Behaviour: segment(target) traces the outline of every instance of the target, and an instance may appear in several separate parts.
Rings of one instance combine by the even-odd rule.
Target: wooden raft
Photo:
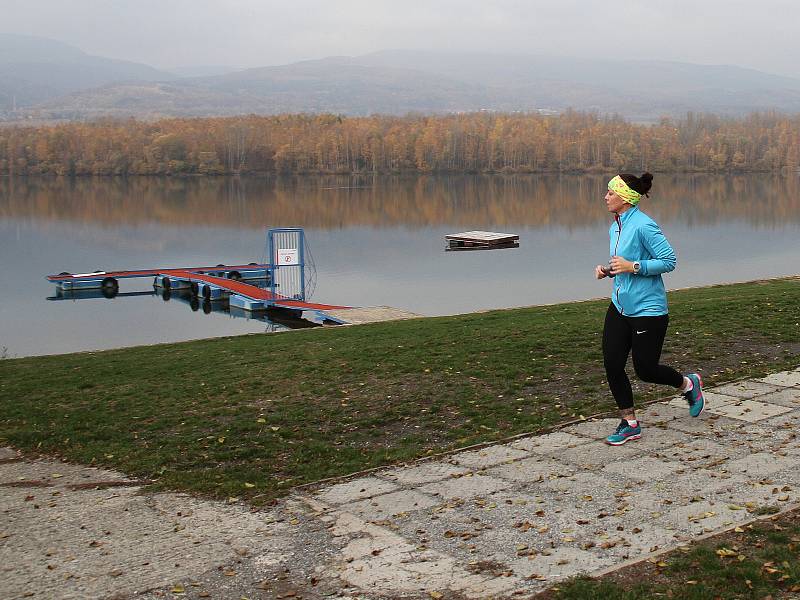
[[[515,234],[480,231],[471,231],[446,235],[445,240],[447,244],[446,250],[473,250],[490,249],[513,248],[519,247],[519,236]]]

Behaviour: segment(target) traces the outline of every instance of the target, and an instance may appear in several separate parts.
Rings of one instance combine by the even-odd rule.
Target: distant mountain
[[[460,82],[415,70],[389,67],[372,67],[349,63],[345,60],[328,59],[317,61],[308,61],[284,66],[250,69],[220,76],[183,79],[166,83],[136,83],[116,84],[79,92],[40,105],[35,112],[39,117],[67,119],[135,115],[148,117],[230,115],[247,113],[272,114],[291,112],[327,112],[352,115],[366,115],[374,113],[404,114],[411,111],[438,112],[476,110],[486,106],[487,96],[484,86]]]
[[[200,77],[207,77],[223,75],[243,70],[242,69],[233,67],[218,65],[194,65],[190,66],[186,66],[167,68],[165,70],[181,78]]]
[[[43,38],[10,34],[0,34],[0,111],[31,106],[77,91],[122,81],[167,81],[176,78],[172,74],[138,63],[93,56],[65,43]]]
[[[384,68],[414,68],[466,82],[479,83],[504,92],[495,98],[504,109],[523,108],[527,105],[548,106],[559,110],[569,107],[621,113],[629,117],[650,117],[662,114],[681,114],[689,110],[735,114],[767,109],[800,112],[800,80],[730,65],[707,65],[662,61],[584,59],[550,56],[388,50],[369,54],[355,58],[359,64]]]
[[[354,57],[337,57],[181,79],[130,77],[123,83],[108,83],[84,90],[76,84],[73,92],[41,103],[26,113],[39,118],[82,119],[106,116],[137,116],[141,117],[230,115],[243,113],[272,114],[287,112],[328,112],[347,115],[425,113],[489,110],[506,111],[563,110],[570,108],[620,114],[631,120],[652,120],[664,115],[682,115],[689,110],[734,115],[760,110],[800,112],[800,80],[734,66],[718,65],[712,66],[660,61],[618,61],[523,55],[390,50]]]

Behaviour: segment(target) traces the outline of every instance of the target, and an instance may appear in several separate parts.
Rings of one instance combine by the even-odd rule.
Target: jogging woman
[[[610,227],[610,260],[608,266],[598,265],[595,270],[595,278],[613,277],[612,300],[605,317],[602,346],[607,377],[610,389],[620,411],[621,421],[614,433],[605,438],[609,445],[618,445],[641,438],[641,425],[636,418],[631,383],[625,371],[628,354],[632,353],[634,369],[639,378],[647,382],[668,385],[679,389],[688,402],[690,415],[697,418],[704,408],[701,376],[694,373],[684,376],[671,367],[659,363],[669,320],[665,287],[661,275],[673,270],[676,265],[675,253],[657,224],[638,207],[641,197],[648,195],[653,177],[649,172],[639,177],[629,174],[619,174],[610,180],[605,198],[608,211],[614,214],[614,220]]]

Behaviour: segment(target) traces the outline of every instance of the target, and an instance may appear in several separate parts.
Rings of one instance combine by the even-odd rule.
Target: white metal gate
[[[304,232],[302,228],[278,228],[268,230],[267,249],[267,254],[272,273],[270,289],[277,296],[302,301],[306,301],[305,258],[305,245]]]

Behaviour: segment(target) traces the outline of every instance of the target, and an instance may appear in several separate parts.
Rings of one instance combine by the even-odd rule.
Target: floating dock
[[[195,272],[175,270],[168,274],[160,274],[156,277],[155,285],[168,289],[189,289],[193,294],[201,296],[205,300],[215,300],[227,294],[231,306],[249,311],[257,311],[266,310],[273,307],[299,311],[313,311],[319,313],[320,317],[325,318],[324,311],[346,309],[351,307],[308,302],[281,295],[267,289],[263,288],[235,279]],[[334,316],[327,319],[338,321]]]
[[[313,285],[315,270],[302,228],[275,228],[267,230],[266,253],[269,264],[251,263],[247,264],[145,269],[72,273],[63,272],[56,275],[49,275],[45,278],[58,286],[60,292],[75,293],[99,292],[105,298],[115,298],[119,293],[119,280],[152,277],[154,286],[169,293],[173,290],[184,290],[192,297],[208,302],[226,299],[232,309],[253,312],[277,309],[287,311],[298,317],[305,311],[312,311],[322,323],[345,323],[342,319],[325,313],[329,310],[338,310],[351,308],[346,306],[307,302],[307,286]]]
[[[481,231],[470,231],[459,233],[446,235],[445,240],[447,244],[446,250],[481,250],[490,249],[513,248],[519,247],[519,236],[515,234]]]
[[[152,269],[113,271],[104,271],[100,270],[87,273],[81,273],[75,274],[63,272],[57,275],[49,275],[45,278],[65,290],[97,289],[118,287],[118,280],[123,279],[163,276],[169,276],[175,273],[188,272],[221,276],[236,280],[266,279],[270,277],[272,266],[255,263],[248,264],[228,266],[220,264],[213,266]]]
[[[325,311],[347,309],[352,307],[309,302],[282,295],[247,282],[255,280],[271,282],[273,266],[254,263],[245,265],[219,265],[212,267],[195,267],[114,271],[96,271],[89,273],[48,275],[46,279],[65,291],[101,290],[106,297],[115,297],[118,293],[120,279],[146,278],[153,277],[154,286],[169,290],[187,290],[193,295],[209,301],[227,298],[232,307],[253,312],[279,308],[295,311],[312,311],[324,322],[347,323],[340,318],[325,314]]]
[[[174,296],[188,302],[194,312],[202,306],[204,314],[222,310],[232,315],[271,321],[291,321],[291,327],[300,327],[331,324],[356,324],[417,317],[414,313],[388,307],[355,307],[311,302],[307,299],[313,294],[316,271],[302,228],[274,228],[267,231],[265,264],[253,262],[246,264],[145,269],[72,273],[63,272],[56,275],[47,275],[46,279],[57,286],[57,293],[48,300],[71,300],[95,298],[110,298],[146,295],[160,295],[165,301]],[[153,287],[148,291],[119,291],[119,280],[152,277]]]

